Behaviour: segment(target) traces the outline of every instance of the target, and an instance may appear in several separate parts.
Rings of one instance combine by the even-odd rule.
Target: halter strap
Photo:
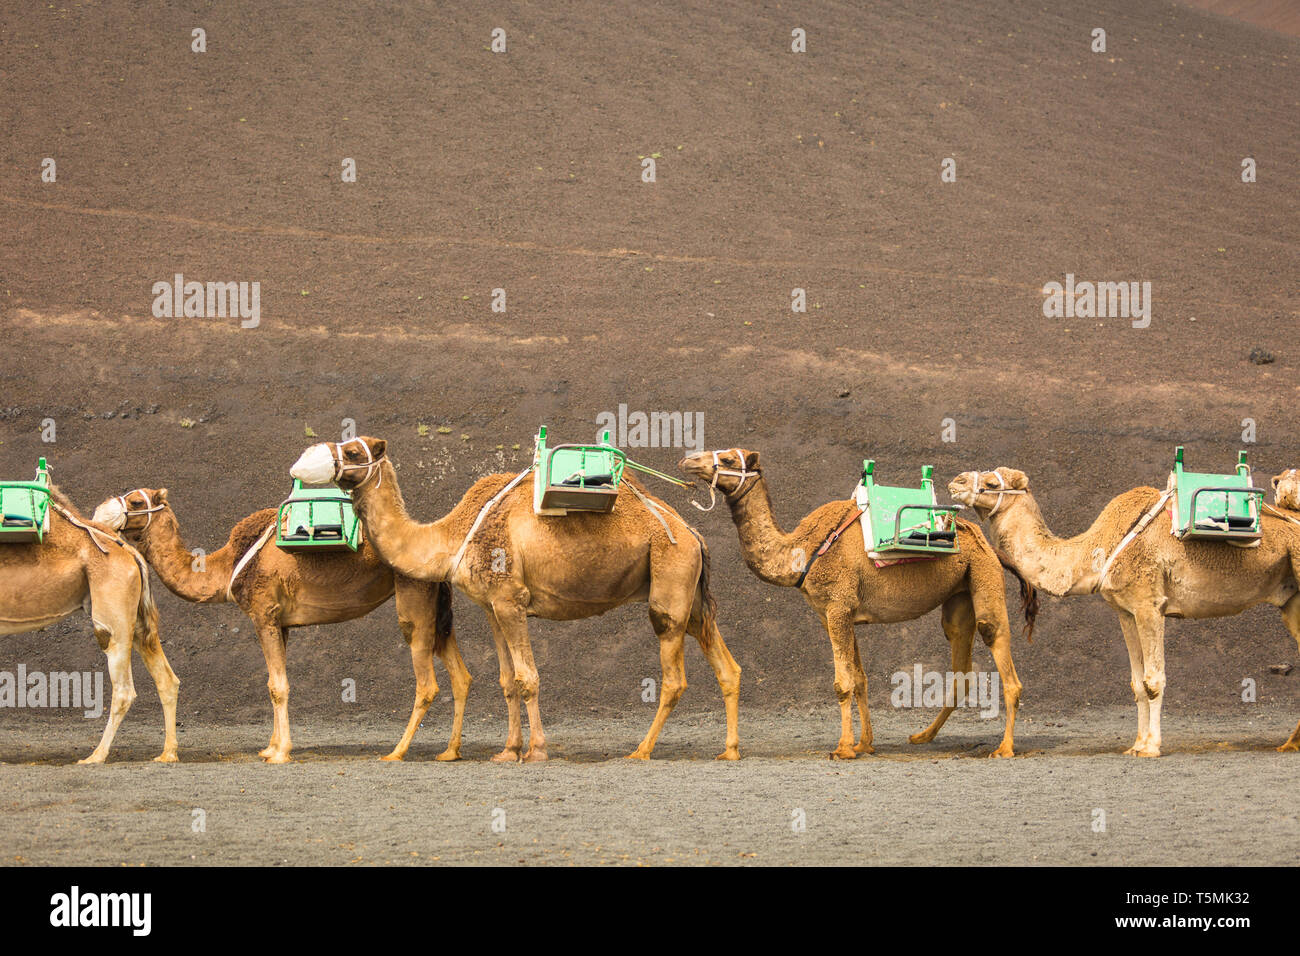
[[[999,486],[997,492],[998,498],[988,516],[991,517],[998,512],[1003,503],[1004,495],[1023,495],[1028,493],[1028,489],[1017,489],[1007,488],[1003,476],[995,470],[987,473],[996,477]],[[983,473],[977,471],[963,472],[964,476],[969,477],[976,498],[985,491],[980,484],[980,479]],[[988,493],[993,494],[990,489]]]
[[[118,496],[115,500],[121,505],[124,521],[139,515],[148,515],[144,528],[148,529],[152,520],[152,514],[161,511],[167,506],[163,503],[153,504],[148,493],[143,489],[136,489],[145,500],[147,506],[143,509],[131,509],[126,499],[126,495]]]
[[[366,474],[356,486],[359,487],[367,482],[375,471],[387,457],[386,453],[375,459],[368,444],[358,436],[336,444],[335,465],[333,480],[337,481],[345,471],[366,468]],[[366,453],[367,461],[361,464],[353,464],[344,462],[342,452],[344,447],[354,441],[359,442]],[[380,478],[375,487],[379,487],[382,482],[382,470],[379,470]]]
[[[740,479],[736,489],[730,493],[724,492],[724,498],[733,503],[740,501],[758,483],[745,487],[747,478],[761,476],[761,470],[748,471],[744,457],[737,448],[727,449],[735,453],[741,461],[741,470],[722,468],[718,450],[712,451],[712,479],[709,485],[711,504],[706,508],[693,500],[689,502],[700,511],[707,512],[712,511],[716,504],[718,478],[722,475],[732,476]]]

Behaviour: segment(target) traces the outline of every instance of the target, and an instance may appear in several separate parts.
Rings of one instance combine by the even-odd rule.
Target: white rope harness
[[[447,580],[451,580],[454,576],[475,533],[490,510],[527,475],[534,469],[530,466],[515,477],[495,495],[484,504],[470,528],[452,560]]]
[[[677,542],[661,510],[659,505],[652,501],[630,482],[628,486],[642,502],[653,516],[656,517],[664,528],[671,544],[675,545]]]
[[[364,468],[366,472],[365,476],[358,482],[358,486],[368,481],[376,469],[380,469],[380,477],[375,487],[378,488],[382,483],[382,470],[379,465],[386,459],[386,454],[375,458],[372,453],[368,444],[358,436],[336,444],[334,478],[336,482],[342,475],[346,471]],[[360,443],[365,452],[367,460],[365,463],[357,464],[346,463],[343,459],[343,448],[354,441]]]
[[[277,523],[273,522],[252,546],[245,553],[232,571],[231,579],[226,590],[227,600],[234,601],[233,586],[238,576],[265,544],[276,529]]]
[[[1027,489],[1014,489],[1005,487],[1005,480],[999,472],[992,470],[989,474],[997,479],[999,488],[997,492],[998,498],[987,517],[991,517],[997,513],[1003,504],[1004,495],[1022,495],[1027,494]],[[962,474],[970,479],[976,497],[987,490],[981,487],[980,481],[982,473],[975,471],[970,471]],[[992,489],[986,492],[992,494]]]
[[[146,529],[150,526],[153,514],[162,510],[167,506],[163,503],[153,504],[147,492],[143,489],[136,489],[146,501],[146,508],[132,510],[126,501],[126,495],[119,496],[115,499],[121,507],[124,523],[132,517],[140,515],[148,515],[144,528]]]
[[[710,491],[710,503],[707,508],[692,500],[691,505],[701,511],[706,512],[712,511],[716,504],[717,484],[719,476],[724,475],[736,477],[740,479],[736,489],[729,494],[737,494],[744,486],[744,482],[750,477],[757,477],[761,472],[748,470],[744,462],[744,458],[736,447],[728,450],[734,452],[741,461],[741,470],[727,469],[721,467],[718,450],[712,451],[713,466],[712,480],[708,487]],[[724,491],[724,497],[728,495]]]

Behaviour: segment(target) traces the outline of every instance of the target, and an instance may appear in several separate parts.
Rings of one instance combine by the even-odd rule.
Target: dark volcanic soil
[[[414,514],[442,514],[480,474],[522,467],[539,423],[560,440],[588,440],[602,411],[702,411],[705,445],[759,449],[784,522],[852,489],[862,457],[876,457],[883,480],[912,481],[925,462],[941,476],[1002,463],[1026,469],[1057,532],[1078,533],[1116,492],[1164,481],[1177,442],[1197,469],[1227,468],[1253,419],[1252,459],[1263,476],[1300,463],[1296,441],[1300,135],[1300,40],[1157,0],[1097,0],[1093,3],[821,3],[794,11],[772,2],[360,5],[227,3],[157,10],[115,0],[97,5],[5,5],[0,14],[0,461],[4,475],[25,479],[42,453],[83,507],[137,485],[167,486],[193,546],[216,548],[237,519],[286,495],[288,467],[315,434],[335,438],[345,417],[388,440]],[[694,519],[711,544],[722,629],[742,667],[745,711],[831,700],[829,643],[799,596],[763,585],[742,565],[732,524],[722,510]],[[658,675],[657,650],[642,607],[588,621],[532,625],[546,715],[639,714],[641,679]],[[1028,717],[1129,703],[1127,662],[1113,617],[1097,599],[1047,600],[1036,645],[1015,645]],[[1169,707],[1239,708],[1242,679],[1258,680],[1261,702],[1300,712],[1297,680],[1266,670],[1297,652],[1271,608],[1227,620],[1170,623]],[[397,728],[412,692],[409,661],[389,607],[360,622],[294,634],[289,655],[294,719],[340,714],[339,681],[357,679],[362,712]],[[163,634],[188,716],[212,722],[261,720],[269,714],[261,654],[237,609],[198,609],[163,595]],[[153,319],[151,285],[178,272],[193,280],[261,282],[262,325],[242,330],[235,319]],[[1041,287],[1065,277],[1152,282],[1153,321],[1044,319]],[[891,672],[948,660],[935,616],[862,632],[874,706],[885,707]],[[90,670],[102,662],[83,617],[47,632],[6,639],[0,665]],[[478,609],[458,599],[458,634],[475,677],[471,717],[503,712],[489,632]],[[720,710],[719,695],[697,650],[682,711]],[[127,727],[153,719],[152,688],[137,667],[142,698]],[[645,463],[670,468],[681,449],[631,449]],[[793,27],[808,30],[808,53],[788,52]],[[487,50],[495,26],[507,30],[507,54]],[[657,157],[657,183],[640,181],[643,156]],[[1107,53],[1089,52],[1093,27],[1107,29]],[[208,52],[190,53],[190,30],[206,29]],[[342,158],[356,158],[358,183],[340,182]],[[808,313],[791,313],[792,288],[807,289]],[[39,181],[42,158],[57,159],[57,183]],[[1245,156],[1258,162],[1258,183],[1239,181]],[[491,311],[492,289],[507,289],[507,312]],[[57,443],[39,441],[44,418],[57,422]],[[956,159],[956,183],[939,181],[946,157]],[[1247,360],[1255,346],[1275,353],[1271,365]]]
[[[449,764],[431,760],[445,742],[449,707],[442,707],[402,765],[378,761],[400,730],[400,720],[299,721],[295,763],[266,767],[253,753],[264,744],[269,724],[187,725],[182,731],[183,764],[148,764],[161,742],[156,721],[126,725],[115,761],[102,767],[61,766],[94,747],[98,722],[75,720],[57,743],[35,744],[10,720],[0,735],[0,784],[2,863],[43,865],[718,864],[1295,865],[1300,862],[1300,815],[1295,801],[1300,759],[1272,751],[1290,714],[1264,708],[1229,716],[1180,711],[1161,760],[1142,760],[1117,753],[1132,740],[1132,708],[1094,708],[1078,719],[1024,722],[1015,760],[987,760],[998,733],[977,718],[960,714],[930,746],[910,747],[904,738],[924,722],[919,714],[879,714],[877,755],[846,764],[825,759],[834,737],[833,706],[798,713],[751,712],[741,724],[746,757],[736,764],[712,761],[724,735],[721,721],[703,714],[670,723],[654,761],[622,760],[645,730],[649,711],[624,719],[564,719],[551,723],[553,759],[544,765],[488,763],[504,732],[503,717],[469,721],[464,762]]]

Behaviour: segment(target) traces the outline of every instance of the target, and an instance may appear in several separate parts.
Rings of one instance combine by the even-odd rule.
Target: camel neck
[[[182,540],[174,513],[169,509],[158,513],[140,537],[139,549],[167,588],[183,599],[197,603],[224,603],[227,599],[226,590],[233,567],[229,542],[212,555],[195,555],[186,546]]]
[[[1037,588],[1056,596],[1091,592],[1092,584],[1106,557],[1104,545],[1094,541],[1095,525],[1082,535],[1067,539],[1058,538],[1049,529],[1033,496],[1027,492],[990,519],[990,524],[999,544],[1010,556],[1022,573]]]
[[[409,577],[435,581],[447,580],[452,573],[451,562],[467,528],[458,536],[450,529],[446,518],[427,524],[414,521],[407,512],[394,468],[387,459],[380,464],[378,477],[353,490],[353,501],[369,541],[385,562],[398,572]]]
[[[727,499],[737,528],[746,565],[762,580],[778,586],[796,586],[811,551],[797,553],[792,536],[782,531],[775,521],[765,477],[755,478],[756,486],[737,501]]]

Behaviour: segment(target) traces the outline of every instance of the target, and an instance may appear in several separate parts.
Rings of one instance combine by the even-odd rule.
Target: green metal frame
[[[48,529],[50,496],[47,460],[43,457],[39,459],[35,480],[31,482],[10,482],[0,483],[0,543],[40,543]]]
[[[295,478],[291,496],[281,503],[277,517],[276,546],[286,550],[301,550],[323,553],[358,550],[361,538],[360,521],[355,511],[350,494],[336,485],[306,486]]]
[[[613,509],[627,460],[625,454],[610,443],[610,431],[603,432],[600,445],[565,444],[546,448],[546,426],[541,426],[535,440],[534,467],[534,512],[538,514],[560,515],[575,511],[607,513]]]
[[[933,466],[923,466],[921,488],[887,486],[875,484],[874,460],[863,461],[863,477],[856,493],[856,502],[864,511],[867,518],[863,531],[869,531],[868,550],[880,554],[952,554],[959,550],[954,524],[950,516],[956,513],[956,507],[937,505],[933,482]],[[904,515],[920,515],[920,520],[913,522],[910,517],[904,526]]]
[[[1228,475],[1191,472],[1184,470],[1184,449],[1181,445],[1176,448],[1174,468],[1176,515],[1174,534],[1180,538],[1231,540],[1258,540],[1261,536],[1260,517],[1265,495],[1264,489],[1253,487],[1246,451],[1240,451],[1235,472]]]

